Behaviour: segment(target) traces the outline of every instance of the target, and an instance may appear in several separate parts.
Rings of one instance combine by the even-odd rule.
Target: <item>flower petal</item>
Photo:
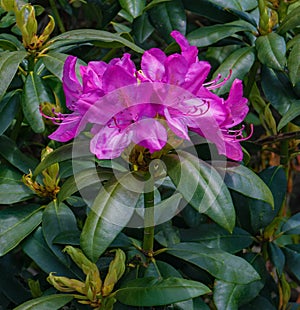
[[[163,81],[169,83],[176,85],[181,85],[184,83],[186,74],[188,70],[188,66],[185,58],[182,56],[178,54],[173,54],[166,59],[165,64],[166,73]]]
[[[117,65],[123,68],[129,73],[133,76],[136,71],[136,68],[134,62],[130,59],[131,55],[128,53],[124,53],[123,57],[121,59],[117,58],[111,60],[109,64],[110,65]]]
[[[173,132],[179,137],[184,139],[189,140],[188,131],[187,125],[186,124],[184,118],[181,117],[171,116],[168,109],[166,107],[164,110],[164,115],[168,124],[168,125]]]
[[[167,57],[163,51],[157,48],[152,48],[144,53],[142,57],[141,64],[141,68],[143,72],[144,75],[148,78],[153,81],[161,81],[165,72],[164,65],[164,63]]]

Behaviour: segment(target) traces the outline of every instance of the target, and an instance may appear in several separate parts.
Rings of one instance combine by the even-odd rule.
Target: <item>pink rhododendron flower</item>
[[[101,159],[118,157],[132,143],[138,144],[148,149],[152,153],[163,148],[168,141],[168,131],[170,130],[180,138],[189,140],[188,130],[193,131],[215,143],[219,152],[234,160],[241,160],[243,155],[239,141],[243,140],[242,129],[238,130],[229,129],[242,122],[248,112],[247,99],[243,97],[242,81],[236,79],[232,84],[229,94],[226,100],[214,94],[212,90],[219,87],[228,82],[228,77],[220,82],[220,77],[211,82],[205,83],[211,67],[208,62],[198,60],[198,49],[194,46],[190,46],[186,38],[176,30],[171,33],[181,49],[181,53],[176,53],[168,56],[158,48],[152,48],[143,54],[141,62],[141,70],[138,71],[129,54],[124,54],[121,59],[117,58],[107,63],[100,61],[89,62],[87,66],[80,66],[81,83],[77,78],[75,69],[76,57],[69,56],[65,62],[63,76],[63,88],[65,93],[67,106],[73,113],[66,115],[60,115],[55,119],[62,121],[56,131],[49,136],[52,139],[64,142],[74,138],[83,130],[87,123],[93,124],[91,131],[93,135],[90,148],[92,153]],[[125,87],[136,86],[131,93]],[[135,90],[142,93],[134,94]]]

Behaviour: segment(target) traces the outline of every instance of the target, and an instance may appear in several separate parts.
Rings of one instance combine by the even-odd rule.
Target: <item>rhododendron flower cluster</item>
[[[73,139],[84,129],[87,123],[93,124],[91,131],[93,135],[90,148],[92,153],[100,159],[110,159],[118,157],[132,143],[142,146],[152,153],[160,150],[167,144],[170,131],[179,138],[189,140],[188,131],[193,131],[216,144],[219,152],[234,160],[241,160],[243,156],[240,141],[243,140],[242,129],[236,130],[231,129],[243,121],[248,111],[247,99],[243,97],[243,89],[242,82],[236,78],[233,82],[228,96],[225,100],[211,91],[229,82],[227,77],[221,81],[221,77],[209,82],[205,82],[210,71],[211,67],[209,63],[198,59],[198,51],[196,47],[190,45],[185,37],[177,31],[170,33],[181,48],[181,53],[177,53],[167,56],[161,49],[153,48],[145,52],[142,57],[140,70],[137,69],[129,54],[125,53],[122,58],[116,58],[107,63],[100,61],[89,62],[87,66],[80,66],[81,82],[77,77],[75,68],[77,59],[70,55],[65,62],[63,74],[63,88],[65,93],[67,108],[74,113],[65,115],[59,114],[55,119],[61,121],[57,130],[48,137],[52,139],[63,142]],[[124,89],[123,107],[116,103],[116,96],[111,96],[110,101],[104,98],[115,92]],[[129,93],[125,90],[133,85],[142,91],[136,103],[136,96],[124,99]],[[153,92],[157,96],[159,102],[153,102]],[[171,96],[174,100],[168,100],[171,91],[175,92]],[[207,135],[208,129],[212,133]]]

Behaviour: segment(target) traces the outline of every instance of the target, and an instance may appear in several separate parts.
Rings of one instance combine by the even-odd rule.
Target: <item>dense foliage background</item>
[[[79,304],[67,290],[65,295],[45,280],[51,272],[92,285],[87,279],[91,274],[78,266],[86,266],[96,274],[93,263],[97,264],[102,280],[115,268],[114,297],[117,301],[114,306],[107,301],[99,309],[244,309],[299,309],[300,259],[299,173],[300,169],[299,139],[300,135],[300,1],[260,0],[211,1],[207,0],[151,0],[75,0],[23,1],[1,0],[0,17],[0,224],[0,309],[61,309],[91,309],[95,296],[86,295],[86,305]],[[47,136],[57,128],[51,121],[44,119],[40,111],[47,115],[53,115],[53,111],[67,113],[61,79],[64,62],[68,55],[75,55],[85,64],[93,60],[108,61],[127,52],[132,53],[132,59],[138,64],[143,51],[157,46],[169,54],[179,51],[170,33],[175,28],[188,38],[190,44],[198,47],[200,59],[209,61],[213,67],[211,79],[220,73],[225,78],[232,69],[231,82],[236,78],[243,80],[245,97],[249,99],[250,112],[245,123],[254,125],[254,133],[250,139],[243,142],[244,159],[240,166],[229,162],[227,168],[209,168],[206,145],[196,146],[200,162],[186,153],[187,166],[181,165],[173,156],[165,159],[173,185],[177,186],[176,177],[183,169],[189,177],[185,182],[193,184],[200,178],[201,182],[189,204],[174,219],[155,227],[154,259],[141,249],[143,229],[118,228],[106,223],[98,216],[89,211],[77,190],[93,185],[91,171],[82,164],[80,178],[74,181],[72,169],[72,144],[63,144],[49,140]],[[188,186],[179,189],[180,196],[171,196],[172,186],[164,186],[157,194],[156,200],[165,208],[176,200],[189,197]],[[223,188],[213,207],[205,211],[198,208],[205,192],[219,187]],[[106,189],[112,195],[121,195],[128,204],[138,204],[138,200],[117,182]],[[89,261],[81,264],[63,247],[70,245],[82,249]],[[103,182],[110,178],[111,161],[97,161],[97,168]],[[227,83],[215,92],[226,97],[231,83]],[[207,186],[207,170],[215,172],[215,181]],[[110,207],[100,191],[97,203]],[[225,185],[218,173],[225,173]],[[124,252],[109,252],[117,248]],[[124,266],[125,273],[116,270]]]

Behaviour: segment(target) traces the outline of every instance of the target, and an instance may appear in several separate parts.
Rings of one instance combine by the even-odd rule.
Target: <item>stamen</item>
[[[232,140],[235,142],[239,142],[248,140],[253,134],[254,129],[253,124],[250,124],[250,132],[245,138],[243,135],[243,131],[245,128],[244,124],[243,126],[242,124],[242,128],[235,130],[226,130],[228,129],[221,130],[223,133],[225,138]]]
[[[216,89],[221,87],[223,85],[230,79],[232,74],[232,70],[230,69],[228,76],[223,79],[223,81],[217,84],[217,82],[220,80],[221,76],[219,73],[216,79],[212,81],[214,83],[208,82],[210,83],[202,84],[209,90]],[[207,87],[206,87],[207,85],[212,85]]]

